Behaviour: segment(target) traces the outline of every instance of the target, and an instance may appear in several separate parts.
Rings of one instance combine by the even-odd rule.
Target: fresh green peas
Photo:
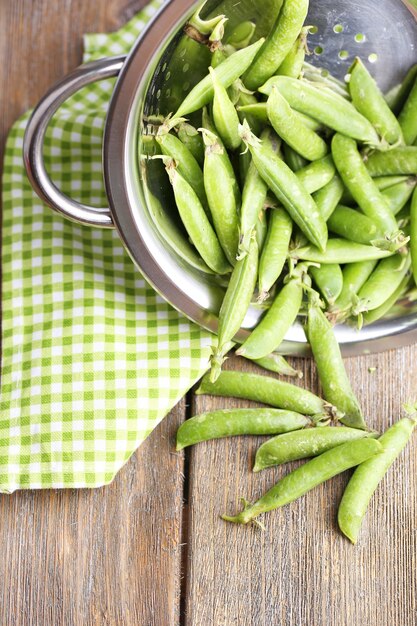
[[[200,134],[196,128],[190,124],[183,122],[178,127],[178,137],[190,151],[201,167],[204,162],[204,144],[202,138]]]
[[[350,70],[349,90],[352,98],[352,101],[358,111],[369,120],[382,138],[389,144],[398,144],[404,141],[401,127],[397,119],[390,109],[385,100],[375,81],[359,58],[356,58]]]
[[[336,172],[332,157],[328,155],[305,166],[296,172],[296,176],[306,190],[311,194],[325,187],[333,178]]]
[[[417,191],[415,190],[413,194],[411,205],[410,214],[411,219],[410,224],[410,249],[412,264],[412,271],[414,279],[415,284],[417,285]]]
[[[241,137],[248,147],[252,155],[253,161],[263,179],[278,199],[309,240],[323,250],[325,249],[327,240],[327,228],[311,196],[305,189],[292,171],[278,156],[270,154],[262,145],[260,141],[250,130],[247,124],[240,126]]]
[[[240,219],[238,259],[243,258],[247,253],[249,248],[251,237],[260,213],[264,208],[268,189],[266,184],[258,172],[252,161],[248,169],[242,193],[242,204],[240,214]]]
[[[172,185],[176,202],[180,216],[191,240],[206,264],[215,272],[219,274],[224,274],[230,271],[230,267],[220,245],[219,241],[195,192],[190,185],[181,175],[176,168],[175,162],[171,159],[167,158],[165,165],[168,174]]]
[[[365,157],[364,160],[369,174],[373,177],[391,175],[417,175],[417,146],[406,146],[394,148],[387,152],[382,152],[376,151]]]
[[[269,291],[281,274],[287,258],[292,231],[293,223],[286,211],[282,209],[271,209],[270,213],[267,233],[265,243],[261,255],[259,263],[259,276],[258,280],[259,292],[258,301],[262,302],[268,297]]]
[[[341,96],[327,89],[321,89],[305,80],[299,80],[283,76],[274,76],[258,90],[269,97],[274,85],[294,110],[307,114],[333,130],[373,146],[380,146],[380,141],[377,133],[369,121],[356,110],[352,103]]]
[[[222,364],[228,351],[232,347],[231,342],[234,337],[240,328],[245,317],[256,285],[258,264],[258,246],[254,236],[251,241],[248,253],[243,259],[238,261],[233,269],[223,302],[220,309],[217,344],[213,349],[211,360],[211,369],[210,378],[211,382],[215,382],[220,373]]]
[[[213,118],[215,126],[226,148],[233,150],[238,148],[241,144],[241,140],[238,132],[239,118],[235,108],[228,95],[227,91],[217,78],[214,68],[209,68],[210,73],[213,83],[214,94],[213,103]]]
[[[362,522],[369,503],[382,478],[406,445],[416,424],[415,419],[403,418],[386,431],[378,440],[382,448],[381,453],[361,463],[354,472],[344,492],[338,511],[338,523],[341,530],[352,543],[356,543]]]
[[[335,337],[332,326],[321,309],[317,295],[312,292],[309,296],[309,305],[308,310],[306,332],[316,364],[324,395],[327,400],[338,407],[344,416],[341,420],[345,425],[355,428],[365,429],[366,426],[359,403],[351,387],[345,368],[338,343]]]
[[[371,178],[363,162],[357,147],[355,140],[337,133],[332,140],[332,154],[337,169],[344,183],[351,193],[353,197],[365,214],[375,222],[383,230],[383,234],[391,235],[397,231],[397,223],[389,207],[387,202]]]
[[[394,215],[397,215],[405,206],[411,197],[416,186],[417,182],[417,177],[411,177],[403,181],[389,187],[382,192],[390,207],[390,209]]]
[[[298,413],[279,409],[263,408],[252,409],[244,408],[242,409],[224,409],[201,414],[186,420],[179,428],[177,432],[177,442],[176,449],[180,450],[188,446],[205,441],[232,436],[247,435],[265,435],[285,433],[311,425],[311,420]]]
[[[346,427],[339,427],[326,426],[316,429],[308,429],[302,432],[280,435],[268,440],[259,447],[256,454],[253,471],[257,472],[269,467],[283,464],[289,462],[310,457],[315,457],[330,449],[349,441],[357,440],[370,437],[375,438],[377,433]]]
[[[310,245],[295,249],[291,253],[292,258],[321,264],[336,263],[341,264],[380,259],[391,256],[394,253],[389,250],[383,250],[374,246],[370,246],[354,242],[339,238],[329,239],[325,253],[314,246]]]
[[[197,195],[203,207],[208,214],[208,207],[204,184],[203,173],[196,159],[186,145],[177,137],[161,130],[162,126],[160,130],[156,136],[156,140],[160,146],[162,153],[167,156],[176,161],[178,171],[192,187]]]
[[[268,310],[265,315],[238,350],[237,354],[253,359],[258,359],[266,356],[279,347],[288,331],[298,315],[301,305],[303,296],[303,283],[307,267],[300,266],[294,271],[294,275],[289,277],[288,281],[279,292],[271,306]]]
[[[251,63],[257,52],[264,43],[264,39],[259,39],[256,43],[236,52],[226,59],[214,70],[219,81],[226,89],[228,87],[244,73]],[[214,92],[212,79],[209,74],[193,88],[183,101],[174,117],[183,117],[201,108],[211,102]]]
[[[274,352],[260,359],[249,359],[260,367],[264,369],[278,374],[284,376],[303,378],[303,374],[301,370],[298,370],[292,367],[283,356]]]
[[[302,72],[306,53],[308,49],[307,46],[307,36],[309,31],[309,27],[303,27],[297,39],[279,67],[275,74],[287,76],[294,78],[299,78]]]
[[[320,212],[324,220],[327,222],[329,218],[342,198],[344,186],[339,176],[335,175],[331,180],[331,181],[314,193],[313,197]]]
[[[330,311],[332,318],[336,323],[345,320],[350,316],[352,308],[357,300],[357,293],[364,284],[372,273],[376,266],[378,260],[372,260],[368,261],[356,262],[346,264],[343,270],[343,287],[339,296]]]
[[[381,232],[376,223],[366,215],[352,208],[338,205],[328,220],[328,227],[330,231],[346,239],[363,244],[371,244],[376,237],[381,236]]]
[[[302,414],[314,416],[314,421],[318,421],[320,418],[327,419],[331,413],[335,414],[336,409],[311,392],[289,383],[266,376],[230,371],[222,371],[215,383],[211,383],[207,373],[203,378],[199,387],[196,392],[197,395],[204,394],[229,397],[242,398],[259,402],[279,408],[297,412]]]
[[[235,516],[222,515],[223,519],[230,522],[246,524],[262,513],[273,510],[294,501],[315,487],[346,470],[356,466],[382,452],[382,446],[378,440],[365,438],[348,442],[335,447],[310,460],[285,476],[256,502],[248,506],[239,514]]]
[[[319,267],[310,266],[309,271],[317,287],[324,298],[329,305],[333,304],[339,295],[343,287],[343,276],[341,268],[339,264],[324,264]]]
[[[230,177],[233,170],[225,150],[218,140],[216,135],[205,129],[201,129],[206,148],[205,152],[204,173],[204,185],[215,229],[222,247],[229,262],[235,265],[239,239],[239,230],[238,209],[234,189],[234,176]]]
[[[307,62],[304,62],[303,67],[303,78],[314,83],[317,88],[331,90],[345,99],[350,100],[350,95],[346,83],[338,79],[334,76],[326,71]]]
[[[272,126],[280,137],[299,154],[310,161],[315,161],[324,157],[328,151],[328,147],[325,141],[316,133],[305,126],[293,112],[290,106],[276,88],[272,88],[267,104],[267,109],[268,117]]]
[[[407,145],[412,145],[417,138],[417,116],[416,112],[417,108],[417,79],[416,79],[409,95],[399,115],[398,120],[403,133],[404,140]]]
[[[386,96],[387,101],[391,109],[395,115],[399,115],[412,89],[417,77],[417,64],[411,67],[408,71],[401,84],[389,92]]]
[[[362,315],[362,319],[363,325],[368,325],[375,322],[385,316],[392,308],[396,303],[406,292],[409,286],[410,282],[410,277],[406,275],[395,291],[391,294],[389,298],[382,304],[378,307],[369,311],[365,311]]]
[[[398,254],[380,261],[366,282],[361,288],[358,293],[358,297],[360,301],[359,308],[362,302],[363,309],[369,311],[375,309],[382,305],[392,294],[398,287],[407,273],[410,267],[410,254],[405,257]]]
[[[244,76],[245,85],[250,89],[256,89],[266,81],[279,67],[284,60],[297,38],[301,30],[308,11],[309,0],[283,0],[279,14],[270,34],[267,38]]]
[[[407,181],[409,178],[406,176],[384,176],[373,178],[374,182],[380,191],[383,192],[399,183]],[[352,195],[348,189],[344,188],[342,199],[342,204],[350,206],[355,203]]]

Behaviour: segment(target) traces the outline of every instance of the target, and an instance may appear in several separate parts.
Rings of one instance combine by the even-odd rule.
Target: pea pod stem
[[[317,295],[310,291],[306,332],[316,364],[325,399],[333,404],[337,402],[337,406],[345,414],[341,420],[345,425],[355,428],[365,429],[366,426],[359,403],[351,387],[342,358],[339,346],[334,334],[333,328],[320,307],[320,302]]]
[[[378,440],[382,448],[381,453],[362,462],[354,472],[343,494],[338,511],[338,524],[342,532],[352,543],[356,543],[364,516],[369,503],[381,480],[409,441],[416,424],[415,419],[403,418],[386,431]]]
[[[304,188],[290,168],[277,155],[272,155],[264,149],[260,141],[250,130],[246,123],[240,126],[240,135],[251,153],[254,163],[263,179],[294,220],[310,240],[321,249],[325,250],[327,239],[327,230],[326,225],[318,211],[314,201],[311,196]]]
[[[357,440],[370,437],[374,438],[379,435],[375,432],[360,430],[354,428],[344,427],[325,426],[317,429],[308,429],[303,432],[275,436],[264,443],[257,449],[253,471],[256,472],[263,470],[262,469],[301,459],[317,456],[330,449],[349,441]]]
[[[297,499],[315,487],[346,470],[356,466],[382,452],[383,448],[377,440],[367,438],[348,442],[333,448],[307,462],[285,476],[258,500],[253,504],[245,508],[242,512],[235,516],[222,515],[223,520],[231,522],[246,524],[261,514],[281,507]]]
[[[179,428],[177,432],[177,442],[176,449],[180,450],[188,446],[208,440],[241,435],[267,435],[284,433],[310,426],[312,421],[299,413],[279,409],[265,408],[247,408],[235,409],[223,409],[198,415],[186,420]]]
[[[326,419],[330,416],[338,416],[337,409],[309,391],[289,383],[278,380],[270,377],[253,374],[229,371],[222,371],[215,383],[211,383],[207,373],[203,378],[199,387],[196,392],[197,395],[204,394],[229,397],[243,398],[267,404],[274,407],[298,412],[305,415],[320,416]]]

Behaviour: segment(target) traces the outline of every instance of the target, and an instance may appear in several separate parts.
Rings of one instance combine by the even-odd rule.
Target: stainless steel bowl
[[[133,261],[145,277],[164,298],[193,321],[213,332],[217,331],[218,313],[224,290],[218,278],[199,269],[197,261],[181,251],[189,245],[176,214],[171,192],[162,164],[145,158],[152,148],[152,121],[154,115],[166,115],[175,109],[186,94],[201,77],[209,63],[208,50],[185,35],[182,28],[200,3],[191,0],[173,0],[167,2],[147,27],[128,56],[101,60],[81,66],[53,87],[35,109],[28,125],[24,143],[24,158],[29,177],[36,192],[51,207],[72,220],[98,227],[116,228]],[[359,55],[369,64],[382,89],[387,90],[400,81],[410,66],[416,62],[417,25],[413,11],[400,0],[311,0],[308,23],[317,27],[317,31],[309,40],[313,52],[311,62],[330,71],[339,78],[343,79],[354,56]],[[50,119],[59,106],[72,94],[86,84],[114,75],[118,77],[108,113],[103,146],[103,167],[109,207],[98,209],[82,205],[63,195],[50,180],[43,163],[43,140]],[[394,314],[359,331],[347,326],[337,326],[336,333],[345,355],[377,351],[417,341],[417,299],[411,295],[398,303]],[[221,2],[209,0],[204,8],[205,14],[225,13],[229,19],[227,28],[232,28],[241,21],[252,20],[257,24],[256,37],[267,34],[281,5],[275,0],[225,0]],[[301,323],[293,326],[281,348],[285,354],[305,354],[308,350]],[[242,341],[263,312],[254,306],[249,310],[237,339]]]

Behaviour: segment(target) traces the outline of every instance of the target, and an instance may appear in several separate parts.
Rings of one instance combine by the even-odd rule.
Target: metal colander
[[[38,194],[55,209],[72,219],[97,226],[116,227],[134,262],[157,291],[176,308],[201,325],[216,333],[217,317],[225,287],[221,279],[203,271],[178,217],[167,176],[161,163],[147,158],[154,150],[155,117],[168,115],[176,110],[185,96],[207,71],[211,59],[208,49],[184,34],[184,25],[200,3],[189,0],[174,0],[166,3],[138,41],[127,58],[107,59],[83,66],[52,89],[37,107],[28,126],[24,150],[29,177]],[[321,69],[322,80],[328,71],[343,81],[355,56],[360,56],[385,92],[400,82],[411,65],[416,62],[417,26],[414,11],[400,0],[311,0],[306,24],[314,26],[308,40],[311,55],[308,62]],[[77,89],[88,83],[118,73],[119,77],[109,109],[103,149],[103,167],[110,208],[95,209],[78,204],[62,195],[50,181],[42,162],[42,143],[49,119],[61,103]],[[387,318],[365,328],[360,333],[347,326],[336,327],[336,334],[345,354],[371,352],[417,341],[417,295],[412,293],[396,305]],[[253,40],[268,34],[280,8],[280,0],[208,0],[201,15],[206,17],[224,13],[228,18],[226,34],[242,21],[251,20],[257,25]],[[296,322],[281,348],[287,354],[304,354],[307,348],[301,324]],[[252,306],[246,317],[238,338],[243,340],[262,313],[262,309]],[[190,117],[193,124],[199,127],[201,120],[198,113]]]

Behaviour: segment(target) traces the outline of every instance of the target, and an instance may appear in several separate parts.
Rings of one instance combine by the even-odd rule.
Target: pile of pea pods
[[[339,527],[355,543],[369,500],[385,472],[405,446],[416,423],[413,411],[381,435],[368,429],[358,401],[350,385],[333,329],[335,323],[369,324],[383,316],[417,281],[417,65],[411,68],[402,84],[384,96],[361,59],[355,58],[344,83],[306,62],[309,26],[305,24],[309,0],[285,0],[268,37],[254,42],[255,24],[244,21],[225,37],[227,16],[203,20],[198,10],[187,27],[212,53],[209,72],[187,95],[178,109],[158,126],[156,137],[183,225],[207,272],[226,277],[228,285],[220,311],[218,337],[212,351],[211,370],[204,378],[197,392],[255,400],[273,408],[216,411],[191,418],[180,427],[177,438],[178,449],[208,439],[240,434],[276,435],[260,447],[256,455],[254,471],[296,459],[314,457],[284,477],[260,499],[235,516],[223,515],[224,520],[246,524],[263,512],[285,505],[324,481],[349,468],[356,467],[339,507]],[[274,378],[220,370],[249,307],[255,300],[266,312],[236,353],[284,376],[298,374],[276,351],[298,315],[305,319],[305,330],[318,369],[324,400],[305,389]]]

